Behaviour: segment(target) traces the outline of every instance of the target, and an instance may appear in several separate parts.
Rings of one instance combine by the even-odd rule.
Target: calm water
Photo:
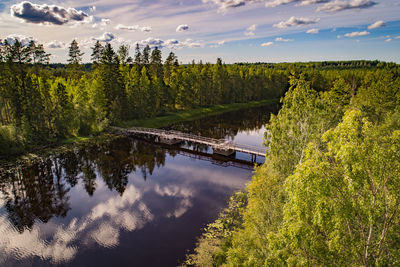
[[[252,175],[252,165],[244,161],[251,159],[249,155],[237,153],[236,159],[212,156],[210,148],[185,143],[181,149],[153,144],[149,142],[122,137],[118,139],[88,146],[45,159],[31,166],[23,166],[0,178],[0,266],[175,266],[184,259],[185,253],[193,248],[197,237],[205,225],[215,219],[232,193],[243,188]],[[261,146],[265,124],[273,107],[264,107],[239,112],[235,112],[179,125],[172,127],[179,130],[216,138],[225,138],[241,143]]]

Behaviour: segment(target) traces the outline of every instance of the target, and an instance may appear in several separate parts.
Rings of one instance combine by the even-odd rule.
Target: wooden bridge
[[[260,156],[265,157],[265,149],[254,146],[239,144],[223,139],[217,139],[195,135],[172,130],[165,130],[161,129],[149,128],[135,127],[126,129],[114,127],[117,132],[124,133],[130,135],[145,135],[158,137],[160,142],[165,143],[170,145],[179,143],[183,141],[187,141],[200,144],[204,144],[212,147],[214,153],[228,156],[232,154],[236,151],[250,154],[255,157],[256,156]]]

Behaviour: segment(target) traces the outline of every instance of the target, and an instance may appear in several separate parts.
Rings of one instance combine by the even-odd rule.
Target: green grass
[[[169,113],[165,115],[151,118],[142,119],[126,121],[122,122],[118,126],[127,128],[136,126],[136,127],[159,128],[182,122],[200,119],[209,116],[221,114],[227,112],[256,107],[279,102],[279,99],[271,99],[269,100],[255,101],[247,103],[238,103],[212,106],[212,107],[192,109],[190,110],[180,111],[173,113]]]
[[[70,144],[83,142],[88,140],[92,138],[91,137],[83,136],[73,136],[75,137],[70,137],[65,139],[61,141],[61,144]]]

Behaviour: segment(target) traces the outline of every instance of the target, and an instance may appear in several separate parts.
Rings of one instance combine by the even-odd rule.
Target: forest
[[[399,266],[400,259],[400,67],[387,65],[383,68],[365,68],[357,70],[319,71],[318,82],[306,71],[290,75],[289,89],[281,100],[282,107],[277,115],[271,115],[270,123],[266,125],[265,144],[268,148],[265,163],[257,169],[245,191],[232,196],[229,207],[223,211],[215,222],[206,227],[205,232],[199,239],[194,253],[189,255],[184,265],[191,266]]]
[[[281,108],[266,127],[265,144],[268,148],[265,163],[257,169],[245,191],[233,195],[228,207],[215,222],[208,225],[198,242],[194,253],[189,255],[184,265],[198,266],[400,266],[400,68],[397,64],[373,61],[321,62],[266,64],[224,64],[220,58],[215,64],[203,63],[182,64],[172,51],[163,63],[160,49],[136,46],[133,58],[129,54],[130,47],[122,45],[115,51],[111,45],[98,42],[92,47],[91,64],[82,64],[83,53],[74,39],[67,52],[69,57],[67,66],[49,64],[49,54],[45,52],[43,45],[32,42],[25,45],[16,40],[12,43],[0,42],[0,156],[7,156],[22,152],[29,148],[59,141],[69,137],[94,135],[103,131],[111,125],[119,125],[125,121],[159,116],[171,112],[221,104],[240,103],[281,97]],[[123,180],[110,182],[123,191],[124,187],[117,184]]]
[[[265,67],[230,65],[223,64],[221,58],[214,64],[200,62],[186,65],[180,64],[175,54],[171,52],[163,63],[161,51],[156,47],[152,49],[148,46],[142,48],[137,45],[133,59],[129,54],[129,46],[121,45],[116,52],[111,45],[98,42],[92,47],[92,65],[82,64],[82,53],[78,43],[73,39],[68,50],[68,63],[65,67],[57,65],[52,67],[49,63],[50,55],[45,52],[43,45],[32,42],[26,45],[16,40],[12,43],[0,42],[0,154],[5,156],[21,152],[28,148],[59,141],[69,137],[94,135],[101,132],[111,125],[117,125],[124,121],[158,116],[179,110],[188,110],[198,107],[208,107],[219,104],[242,103],[258,100],[279,98],[288,87],[288,70],[272,69]]]

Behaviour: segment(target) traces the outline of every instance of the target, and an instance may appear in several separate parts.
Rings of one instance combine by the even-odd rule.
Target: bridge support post
[[[160,137],[159,140],[159,142],[164,144],[173,145],[178,144],[182,142],[183,141],[178,139],[172,138],[173,139],[164,138]]]

